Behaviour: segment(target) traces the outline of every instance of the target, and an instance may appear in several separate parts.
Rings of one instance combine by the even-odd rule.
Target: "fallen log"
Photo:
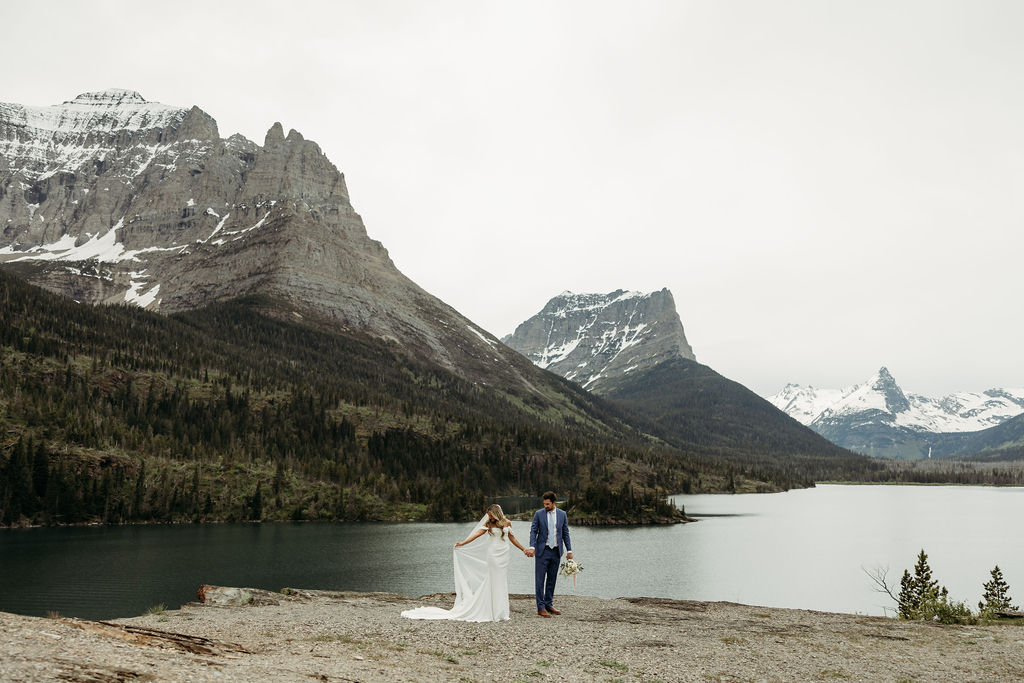
[[[237,644],[218,641],[198,636],[163,631],[138,626],[118,624],[107,622],[98,622],[75,619],[62,619],[61,621],[84,631],[119,639],[134,644],[178,649],[195,654],[228,656],[228,652],[251,653],[247,649]]]
[[[1003,610],[995,612],[996,615],[1001,617],[1008,618],[1024,618],[1024,611],[1015,611]]]

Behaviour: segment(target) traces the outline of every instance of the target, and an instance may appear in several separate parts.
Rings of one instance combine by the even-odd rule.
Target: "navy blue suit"
[[[542,508],[536,512],[531,523],[530,540],[530,547],[534,548],[537,610],[546,610],[552,607],[554,589],[562,554],[566,551],[572,552],[567,516],[563,510],[556,508],[555,548],[549,548],[547,544],[549,536],[548,511]]]

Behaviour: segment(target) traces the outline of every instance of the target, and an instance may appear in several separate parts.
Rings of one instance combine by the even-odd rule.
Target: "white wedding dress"
[[[510,614],[507,579],[511,542],[509,538],[511,525],[500,530],[496,529],[491,533],[485,530],[484,534],[463,546],[454,548],[453,556],[456,596],[453,608],[449,610],[431,606],[424,606],[401,612],[401,616],[412,619],[454,620],[475,622],[498,621],[508,620]],[[476,528],[485,528],[486,516]]]

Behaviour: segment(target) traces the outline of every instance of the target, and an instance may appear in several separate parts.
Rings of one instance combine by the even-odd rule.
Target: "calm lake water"
[[[925,548],[935,577],[949,589],[951,597],[975,607],[993,565],[999,564],[1017,602],[1024,602],[1024,551],[1020,526],[1024,516],[1024,488],[889,486],[820,486],[814,489],[762,495],[703,495],[674,497],[700,522],[666,527],[574,528],[572,534],[576,558],[585,568],[574,590],[571,580],[560,579],[558,592],[606,597],[645,596],[701,600],[726,600],[750,604],[882,615],[891,602],[877,593],[862,569],[889,566],[889,581],[897,587],[904,568],[912,568],[918,551]],[[285,587],[393,592],[411,595],[453,591],[451,546],[472,529],[472,524],[325,523],[321,524],[253,524],[0,530],[0,610],[41,616],[52,610],[67,616],[101,619],[138,615],[160,602],[171,608],[192,600],[201,583],[278,589]],[[509,579],[511,593],[533,593],[533,561],[514,554]],[[530,524],[514,522],[515,533],[526,546]]]

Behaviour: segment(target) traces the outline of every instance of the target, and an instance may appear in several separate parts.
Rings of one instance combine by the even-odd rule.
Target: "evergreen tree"
[[[252,496],[250,508],[250,519],[257,521],[261,521],[263,514],[263,507],[261,486],[261,482],[258,482],[254,495]]]
[[[19,522],[23,514],[31,514],[33,506],[33,498],[32,475],[29,458],[29,451],[32,447],[31,442],[28,447],[19,439],[6,465],[3,478],[5,492],[0,504],[4,510],[4,516],[3,523],[9,525]]]
[[[144,519],[144,512],[143,512],[145,497],[145,459],[141,460],[137,476],[133,500],[131,515],[134,519],[139,520]]]
[[[982,601],[978,603],[979,611],[982,615],[991,618],[997,611],[1016,611],[1020,608],[1012,605],[1008,585],[1004,579],[1000,569],[997,564],[990,573],[991,579],[982,585],[985,591]]]
[[[41,441],[35,450],[32,465],[32,475],[33,487],[35,495],[40,497],[44,496],[47,489],[49,473],[49,459],[47,449]]]
[[[932,571],[928,563],[927,555],[923,549],[919,553],[912,577],[906,569],[901,580],[901,589],[897,598],[899,618],[907,620],[915,620],[925,618],[930,610],[935,604],[945,601],[948,594],[947,590],[939,585],[937,581],[932,579]]]

